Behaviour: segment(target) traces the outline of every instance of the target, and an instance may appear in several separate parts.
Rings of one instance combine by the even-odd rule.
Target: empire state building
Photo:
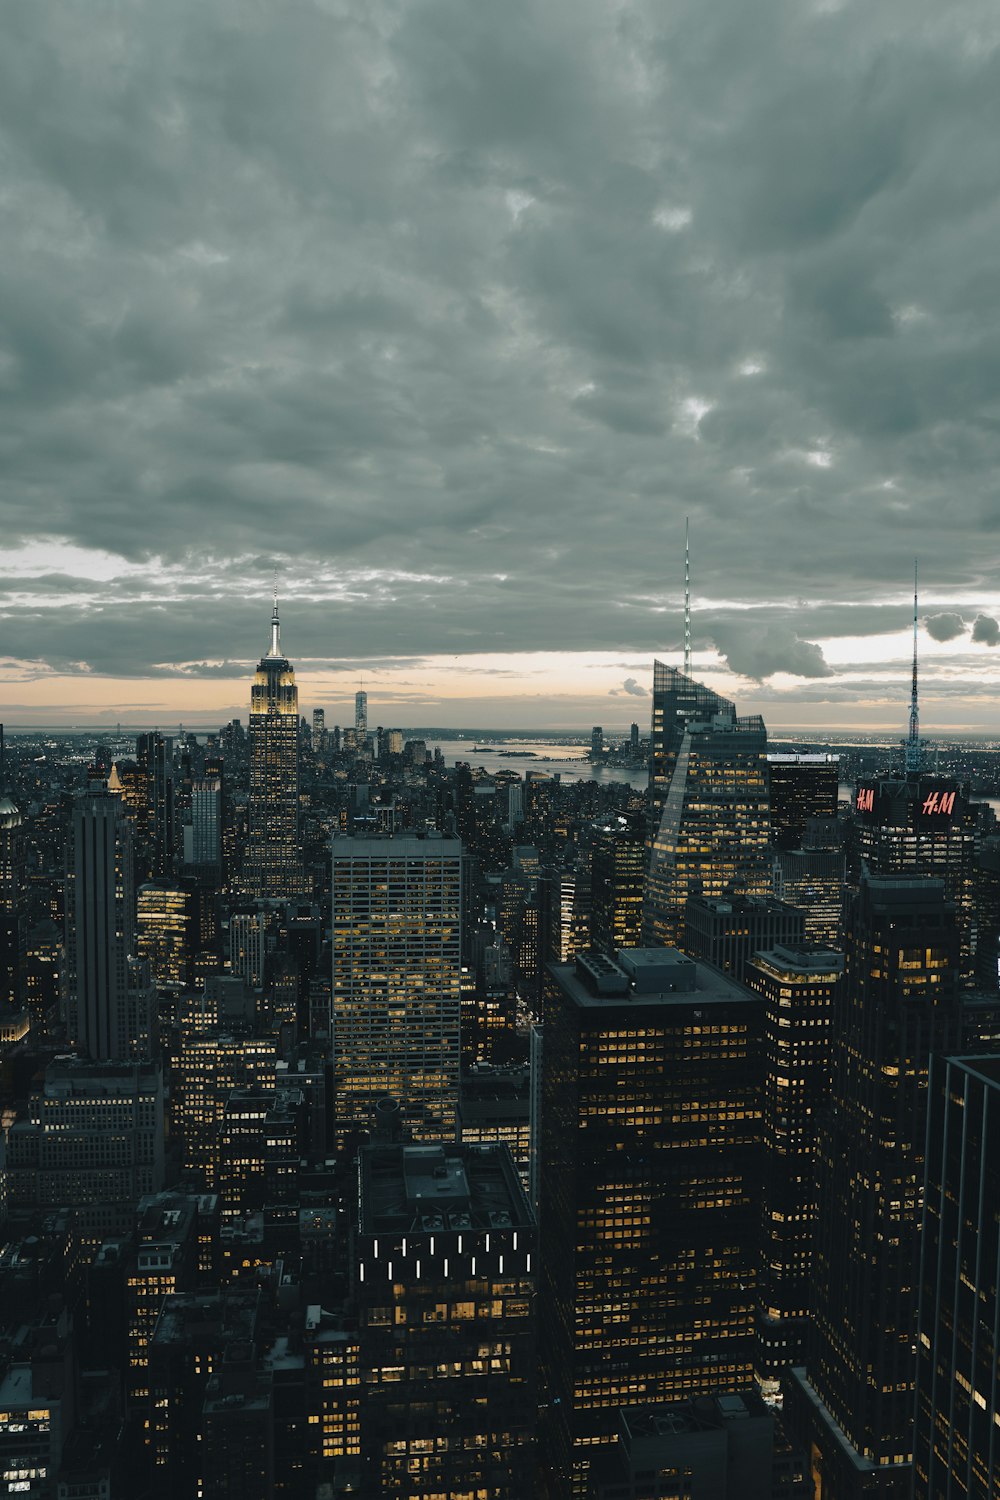
[[[249,832],[244,869],[246,888],[255,896],[274,899],[291,898],[304,893],[305,884],[298,844],[298,698],[293,669],[281,650],[277,594],[275,597],[271,626],[271,644],[268,653],[260,660],[252,688],[249,727]]]

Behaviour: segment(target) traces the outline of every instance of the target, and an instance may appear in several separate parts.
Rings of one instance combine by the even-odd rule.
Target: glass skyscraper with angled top
[[[293,669],[281,649],[277,596],[275,600],[271,625],[271,648],[259,662],[252,689],[249,728],[249,823],[243,882],[249,894],[269,898],[289,898],[305,893],[305,879],[300,860],[298,830],[298,744],[299,738],[298,695]]]
[[[694,894],[714,898],[735,894],[762,896],[770,891],[767,733],[761,716],[737,717],[731,704],[675,672],[680,682],[672,692],[661,693],[660,730],[654,701],[654,743],[649,796],[654,820],[644,901],[643,940],[648,945],[683,946],[685,901]]]

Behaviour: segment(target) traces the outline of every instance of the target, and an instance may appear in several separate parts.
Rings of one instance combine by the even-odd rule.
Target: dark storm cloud
[[[977,643],[992,646],[1000,644],[1000,625],[995,618],[980,614],[975,620],[972,631],[972,640]]]
[[[780,625],[759,626],[746,620],[733,631],[716,629],[715,644],[733,672],[758,681],[778,673],[788,673],[806,678],[819,678],[833,675],[833,669],[825,662],[820,645],[799,638],[791,629]]]
[[[934,640],[942,642],[950,640],[965,633],[968,625],[961,615],[953,612],[942,612],[928,617],[923,621],[924,627]]]
[[[260,649],[271,560],[289,577],[288,651],[318,659],[541,649],[677,649],[683,517],[690,514],[696,597],[770,606],[748,621],[720,605],[695,612],[695,643],[713,640],[741,674],[828,676],[818,639],[905,629],[907,574],[916,552],[935,605],[926,627],[936,640],[962,607],[987,610],[1000,556],[994,478],[1000,459],[1000,280],[994,252],[1000,230],[1000,22],[985,2],[849,4],[552,0],[473,6],[453,0],[247,5],[241,0],[171,0],[171,4],[9,0],[0,55],[0,130],[6,246],[0,273],[0,441],[4,543],[53,537],[173,571],[166,595],[190,600],[178,610],[147,581],[17,580],[47,604],[4,619],[4,651],[15,657],[106,672],[222,674]]]

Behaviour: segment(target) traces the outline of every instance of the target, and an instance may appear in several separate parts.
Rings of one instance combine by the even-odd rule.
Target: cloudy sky
[[[913,558],[920,556],[924,730],[1000,731],[1000,14],[993,0],[503,0],[86,0],[6,0],[0,54],[0,512],[0,710],[8,724],[98,721],[213,723],[248,710],[248,673],[267,644],[272,570],[281,577],[283,644],[298,668],[302,704],[340,718],[363,672],[373,723],[564,726],[646,724],[652,655],[680,661],[684,515],[691,516],[695,669],[773,727],[905,728]]]

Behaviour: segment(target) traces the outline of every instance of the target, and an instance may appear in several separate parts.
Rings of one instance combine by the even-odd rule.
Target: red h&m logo
[[[948,815],[953,812],[956,793],[952,792],[934,792],[928,795],[923,804],[922,811],[924,815]]]
[[[857,793],[856,806],[857,811],[862,812],[873,812],[875,803],[875,793],[874,788],[860,788]]]

